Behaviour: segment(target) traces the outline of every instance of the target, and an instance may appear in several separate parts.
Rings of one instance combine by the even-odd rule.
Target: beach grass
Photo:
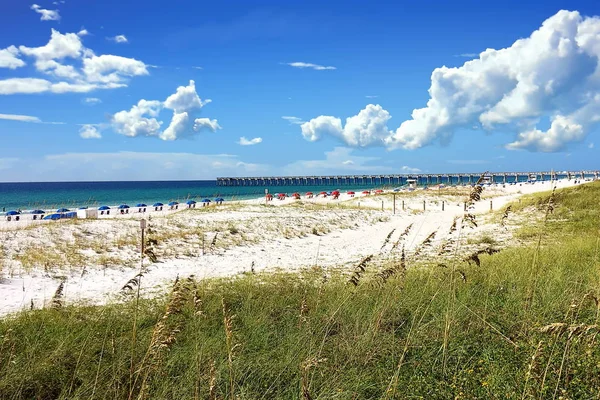
[[[512,205],[508,220],[529,233],[523,245],[478,255],[477,262],[455,258],[439,263],[435,257],[413,263],[398,244],[384,257],[363,259],[361,264],[334,272],[317,267],[297,273],[245,274],[232,278],[197,281],[182,279],[173,284],[173,291],[163,298],[92,307],[69,305],[25,312],[0,320],[0,398],[5,399],[372,399],[420,398],[431,399],[498,399],[597,398],[600,381],[600,348],[596,338],[600,330],[600,203],[600,183],[525,197]],[[349,282],[353,271],[362,271],[355,284]],[[131,338],[135,314],[136,336]],[[480,245],[491,245],[486,238]]]

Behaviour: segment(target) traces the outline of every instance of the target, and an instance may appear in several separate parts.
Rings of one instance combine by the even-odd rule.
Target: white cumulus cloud
[[[222,129],[222,127],[217,123],[219,122],[215,119],[203,118],[196,118],[194,121],[193,131],[199,131],[206,128],[207,129],[213,132],[215,132],[220,129]]]
[[[23,61],[18,57],[20,52],[19,52],[18,48],[13,45],[4,49],[0,49],[0,68],[4,68],[15,69],[26,65],[24,61]]]
[[[290,66],[297,68],[304,69],[325,70],[336,70],[336,67],[332,66],[325,66],[312,63],[302,62],[292,62],[286,64]]]
[[[50,39],[47,44],[38,47],[18,46],[12,46],[0,51],[0,67],[16,68],[26,64],[20,57],[24,56],[33,58],[35,69],[46,77],[29,77],[0,79],[0,94],[20,94],[49,92],[58,93],[74,92],[79,93],[89,92],[98,89],[112,89],[126,86],[130,78],[149,74],[147,66],[139,60],[113,55],[97,55],[91,50],[85,47],[82,42],[83,32],[63,34],[56,30],[52,29]]]
[[[35,4],[34,3],[31,7],[32,10],[41,15],[40,20],[45,21],[55,21],[60,20],[60,15],[58,10],[50,10],[41,8],[39,5]]]
[[[387,121],[391,118],[390,114],[379,105],[374,105],[370,104],[364,109],[360,111],[358,115],[347,118],[344,126],[342,126],[342,121],[338,118],[327,116],[320,116],[302,124],[301,129],[303,136],[310,141],[317,141],[325,134],[331,135],[337,137],[350,146],[359,147],[364,147],[372,145],[384,145],[386,138],[390,137],[390,132],[387,127]]]
[[[163,102],[155,100],[151,101],[142,99],[129,110],[124,110],[114,114],[111,120],[114,130],[120,134],[131,137],[146,136],[159,138],[166,141],[171,141],[196,135],[201,130],[206,128],[214,132],[221,128],[216,119],[202,118],[194,118],[194,114],[198,113],[203,106],[211,102],[211,99],[201,100],[196,91],[195,83],[192,79],[187,86],[181,86],[177,88],[175,93],[171,95]],[[166,129],[162,130],[163,122],[158,119],[160,113],[163,109],[172,110],[171,120]]]
[[[583,17],[580,13],[562,10],[544,21],[539,29],[526,38],[517,40],[509,47],[502,49],[487,49],[476,58],[466,62],[460,67],[438,67],[431,74],[430,98],[425,108],[414,109],[410,119],[403,122],[397,129],[386,134],[382,122],[390,115],[378,106],[369,105],[355,117],[361,122],[353,135],[347,126],[342,127],[340,118],[320,116],[302,125],[302,133],[307,140],[314,141],[325,135],[335,135],[351,146],[363,146],[370,143],[383,145],[390,149],[416,149],[436,142],[447,143],[457,129],[470,129],[474,126],[482,126],[483,132],[498,130],[515,133],[515,140],[507,144],[506,148],[546,152],[564,151],[571,143],[582,142],[595,127],[600,118],[600,17]],[[551,120],[550,129],[542,130],[537,127],[544,117]]]
[[[245,137],[240,137],[238,144],[242,145],[243,146],[247,146],[254,145],[258,144],[262,142],[262,138],[258,137],[250,139],[248,139]]]
[[[98,139],[102,138],[102,136],[96,125],[86,124],[81,127],[79,131],[80,137],[84,139]]]

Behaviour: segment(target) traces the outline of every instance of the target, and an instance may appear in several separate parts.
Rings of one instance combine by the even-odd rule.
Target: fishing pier
[[[443,184],[449,185],[464,184],[473,184],[480,178],[483,173],[424,174],[395,174],[373,175],[345,175],[323,176],[238,177],[217,177],[217,186],[248,186],[252,187],[271,186],[324,186],[328,185],[341,186],[403,186],[413,181],[420,186]],[[486,183],[500,183],[504,184],[563,179],[598,179],[600,171],[570,171],[554,172],[548,171],[546,172],[495,172],[485,174]]]

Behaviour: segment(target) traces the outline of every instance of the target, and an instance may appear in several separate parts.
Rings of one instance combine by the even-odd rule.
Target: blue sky
[[[4,5],[0,18],[0,181],[207,179],[225,176],[432,172],[597,169],[597,117],[600,113],[600,18],[600,7],[591,1],[548,1],[538,4],[509,1],[498,3],[471,1],[404,4],[397,2],[241,2],[177,2],[149,6],[147,2],[80,2],[59,0],[35,3],[12,2]]]

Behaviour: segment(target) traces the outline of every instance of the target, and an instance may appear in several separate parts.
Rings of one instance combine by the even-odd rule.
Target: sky
[[[598,169],[600,94],[600,8],[596,1],[495,2],[467,1],[442,2],[270,1],[171,2],[152,5],[138,0],[93,2],[41,0],[37,3],[5,2],[0,21],[0,181],[180,180],[209,179],[225,176],[261,176],[575,170]]]

